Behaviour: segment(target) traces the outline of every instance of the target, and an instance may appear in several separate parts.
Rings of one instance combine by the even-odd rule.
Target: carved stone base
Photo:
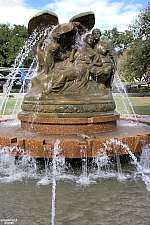
[[[23,114],[31,117],[36,114],[36,117],[59,118],[68,118],[97,117],[109,114],[113,114],[116,107],[115,102],[114,100],[110,89],[101,90],[101,93],[94,93],[96,94],[86,93],[81,95],[74,93],[67,94],[63,95],[57,94],[51,94],[50,97],[38,99],[38,96],[29,95],[29,92],[25,97],[22,106]]]
[[[35,96],[26,95],[22,104],[22,112],[19,113],[18,118],[21,122],[22,128],[34,132],[38,132],[48,134],[89,134],[103,132],[112,131],[116,129],[116,122],[119,118],[119,114],[114,111],[116,106],[110,89],[101,90],[101,93],[86,93],[81,95],[73,93],[63,95],[57,94],[51,94],[50,97],[38,99],[35,99]]]

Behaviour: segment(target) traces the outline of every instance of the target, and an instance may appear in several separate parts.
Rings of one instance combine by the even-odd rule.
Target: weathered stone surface
[[[43,10],[41,11],[35,15],[29,20],[28,27],[28,33],[30,36],[35,29],[39,30],[39,32],[45,28],[48,27],[54,26],[58,24],[59,23],[58,18],[58,16],[54,13],[48,10]]]
[[[3,146],[1,147],[5,146],[9,146],[14,143],[17,143],[17,137],[12,137],[0,136],[0,146]]]
[[[83,157],[91,158],[105,156],[111,156],[122,155],[132,153],[141,152],[144,145],[150,143],[150,133],[141,135],[115,138],[113,139],[107,138],[86,138],[84,143],[81,142],[73,136],[69,138],[71,139],[65,138],[61,139],[59,145],[60,150],[59,152],[59,156],[63,156],[67,159],[72,158],[85,158]],[[4,153],[7,154],[12,154],[18,156],[23,156],[24,154],[28,154],[32,157],[37,158],[52,158],[54,154],[54,145],[57,139],[52,139],[51,143],[46,143],[48,140],[44,139],[37,138],[36,139],[26,138],[16,140],[16,137],[12,138],[5,136],[0,136],[0,147],[6,147]],[[13,152],[12,150],[13,147]]]
[[[29,154],[31,157],[42,158],[46,157],[45,156],[43,147],[44,143],[44,140],[34,139],[26,139],[25,142],[25,149]]]
[[[93,115],[91,114],[95,114],[96,116],[101,113],[106,112],[112,111],[114,110],[116,106],[114,101],[108,101],[96,103],[91,101],[90,104],[86,103],[86,102],[79,105],[78,103],[77,103],[73,105],[70,101],[70,104],[56,104],[57,102],[54,104],[48,103],[50,104],[45,104],[45,100],[41,105],[37,100],[36,103],[28,102],[24,102],[22,106],[22,110],[25,112],[31,113],[35,113],[38,115],[36,116],[41,115],[45,113],[48,113],[49,117],[71,117],[72,114],[72,117],[87,117]]]
[[[69,140],[65,139],[67,140],[61,140],[59,145],[62,150],[62,154],[66,157],[64,158],[81,158],[80,148],[78,140]]]
[[[84,27],[90,31],[94,26],[95,24],[95,16],[93,12],[86,12],[78,14],[71,18],[69,22],[80,22]]]
[[[91,124],[103,123],[111,121],[115,121],[119,119],[120,115],[117,113],[110,114],[106,115],[105,114],[100,116],[94,117],[87,117],[79,118],[81,117],[75,118],[61,118],[53,117],[55,118],[45,117],[39,117],[36,115],[35,117],[33,116],[28,115],[28,116],[21,113],[18,114],[18,119],[19,119],[26,122],[31,123],[36,122],[34,123],[48,124],[57,125],[61,124],[66,125],[79,124],[77,125],[86,124]]]
[[[118,150],[118,155],[127,154],[129,154],[130,150],[132,153],[136,152],[140,152],[141,150],[140,141],[140,137],[136,136],[137,137],[133,136],[131,136],[127,137],[119,138],[120,142],[121,140],[121,145],[119,151]],[[126,149],[129,148],[129,151]]]
[[[84,134],[101,133],[111,131],[116,129],[117,125],[116,121],[119,119],[119,114],[110,115],[106,116],[102,116],[94,118],[95,117],[89,118],[50,118],[36,117],[35,119],[19,114],[18,117],[21,121],[21,127],[24,129],[34,132],[38,132],[48,134]]]

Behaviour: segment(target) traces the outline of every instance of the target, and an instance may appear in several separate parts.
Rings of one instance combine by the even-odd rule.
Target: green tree
[[[104,32],[102,34],[102,39],[105,41],[110,43],[114,48],[117,47],[118,41],[119,32],[116,27],[114,28],[111,29],[113,30],[104,30]]]
[[[129,26],[129,31],[133,33],[134,39],[132,43],[127,50],[123,53],[122,57],[120,57],[118,65],[118,70],[121,76],[123,76],[125,80],[130,81],[134,81],[134,78],[138,76],[142,76],[143,74],[148,73],[150,74],[150,23],[150,6],[147,7],[147,8],[140,12],[135,20]]]
[[[108,39],[111,44],[116,50],[118,53],[118,55],[122,54],[123,50],[129,47],[133,42],[133,35],[132,31],[128,30],[126,30],[123,32],[119,32],[116,27],[111,30],[105,30],[103,33],[103,37],[102,35],[103,40],[107,41],[106,40]]]
[[[132,22],[129,26],[129,30],[133,30],[132,31],[136,40],[136,38],[140,39],[149,40],[150,38],[150,2],[149,2],[147,7],[144,9],[138,14],[136,19],[132,21]]]
[[[7,66],[6,57],[8,55],[7,51],[8,53],[8,46],[10,38],[10,32],[9,28],[10,24],[0,24],[0,66],[5,66],[3,67]]]
[[[10,24],[0,24],[0,66],[7,67],[11,67],[11,66],[13,63],[20,50],[20,49],[24,44],[24,43],[27,39],[27,29],[25,26],[17,25],[10,26]]]

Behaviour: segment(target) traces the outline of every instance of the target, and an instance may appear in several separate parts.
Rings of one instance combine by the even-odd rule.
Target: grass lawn
[[[6,104],[6,102],[4,103],[1,111],[0,110],[0,115],[4,115],[2,114],[7,115],[16,114],[21,111],[21,106],[22,98],[16,99],[18,98],[9,98],[7,102]],[[0,105],[2,100],[3,99],[0,99]]]
[[[150,96],[148,97],[129,97],[129,102],[127,98],[122,99],[120,96],[114,96],[115,101],[117,106],[116,111],[117,111],[122,114],[127,114],[127,113],[131,114],[133,113],[131,108],[133,107],[135,114],[144,115],[150,115]],[[15,104],[17,103],[17,106],[16,106],[14,114],[17,113],[22,110],[21,109],[20,105],[21,105],[22,98],[20,98],[19,97],[18,102],[15,101],[18,99],[14,98],[9,98],[7,103],[6,108],[4,104],[3,107],[3,108],[0,112],[0,116],[1,115],[3,114],[4,107],[5,109],[5,115],[11,115],[14,110]],[[1,98],[0,100],[0,105],[1,103]]]
[[[150,115],[150,96],[138,97],[130,97],[127,99],[128,98],[122,99],[122,98],[118,96],[114,96],[115,101],[117,106],[117,111],[122,114],[126,114],[127,112],[128,110],[128,112],[132,114],[132,106],[133,108],[133,109],[135,113],[135,114],[142,115]],[[131,107],[130,105],[131,102]],[[129,102],[128,100],[129,98]],[[127,107],[127,110],[126,109]]]

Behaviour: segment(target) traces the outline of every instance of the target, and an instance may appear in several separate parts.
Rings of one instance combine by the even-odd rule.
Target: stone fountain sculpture
[[[95,17],[93,12],[88,12],[79,14],[71,18],[69,22],[65,24],[59,24],[57,15],[49,11],[42,11],[31,18],[28,24],[28,32],[33,38],[37,37],[39,41],[33,47],[33,53],[38,57],[38,65],[37,74],[31,79],[31,88],[25,96],[22,105],[22,111],[18,114],[18,118],[21,122],[21,126],[10,134],[0,136],[0,147],[8,146],[9,151],[16,156],[20,156],[27,153],[32,157],[39,158],[53,158],[56,140],[60,140],[59,147],[61,148],[60,155],[64,155],[67,158],[80,158],[84,157],[91,158],[98,157],[106,155],[110,156],[128,154],[127,148],[133,153],[141,151],[141,142],[150,143],[150,133],[135,134],[131,135],[115,136],[113,135],[117,127],[117,122],[119,115],[115,110],[116,105],[112,95],[112,83],[116,68],[116,63],[113,50],[108,43],[101,41],[101,33],[99,29],[93,29],[95,22]],[[108,139],[108,133],[111,134]]]
[[[49,11],[42,11],[29,21],[28,30],[29,34],[33,33],[33,29],[38,27],[40,32],[39,21],[41,21],[41,28],[48,26],[51,28],[49,33],[42,37],[39,41],[36,47],[36,51],[38,56],[38,67],[37,74],[32,80],[32,85],[30,90],[25,97],[22,106],[22,112],[19,113],[18,117],[22,123],[22,127],[37,132],[52,134],[87,134],[95,132],[104,132],[116,129],[116,121],[120,116],[114,111],[116,106],[112,96],[111,86],[113,81],[113,77],[116,69],[116,64],[113,51],[110,45],[100,40],[101,34],[100,29],[93,29],[95,22],[95,17],[93,12],[82,13],[77,15],[70,19],[69,23],[63,24],[59,24],[57,15]],[[30,123],[32,123],[32,127],[31,129]]]

